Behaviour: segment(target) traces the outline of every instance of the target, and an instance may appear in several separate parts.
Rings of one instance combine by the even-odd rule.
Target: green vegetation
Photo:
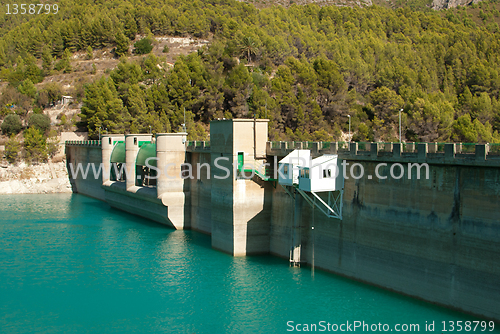
[[[41,132],[37,128],[29,127],[24,133],[24,145],[26,156],[26,160],[30,162],[42,162],[46,160],[48,155],[47,148],[47,143],[45,138]]]
[[[16,140],[14,135],[12,135],[5,145],[4,156],[6,160],[10,163],[13,163],[17,161],[19,152],[20,152],[20,143]]]
[[[413,11],[406,7],[393,10],[380,7],[356,8],[311,5],[257,9],[251,5],[233,0],[194,1],[188,2],[178,0],[138,2],[123,0],[105,2],[61,0],[59,15],[38,15],[27,22],[13,16],[3,17],[0,26],[0,79],[10,82],[1,99],[4,104],[13,103],[26,110],[40,98],[41,93],[32,90],[51,71],[71,72],[71,52],[113,47],[117,57],[125,56],[138,33],[146,37],[134,43],[136,54],[146,54],[138,63],[122,58],[115,69],[86,87],[80,125],[88,128],[91,138],[96,138],[99,126],[113,132],[148,132],[150,125],[154,132],[180,130],[185,111],[190,139],[204,138],[209,120],[225,117],[266,117],[270,119],[270,135],[272,140],[332,140],[347,131],[349,114],[354,138],[361,141],[378,141],[395,140],[398,135],[399,110],[402,109],[403,141],[431,141],[500,142],[500,22],[498,2],[483,2],[468,9],[456,9],[439,12],[427,11],[428,1],[414,0],[411,6],[425,10]],[[211,39],[211,44],[190,55],[178,57],[173,69],[151,53],[154,35],[192,36]],[[41,58],[43,70],[36,67],[36,58]]]
[[[15,114],[10,114],[5,117],[5,118],[2,123],[1,127],[2,133],[8,136],[10,136],[14,135],[18,133],[22,130],[22,125],[21,120],[19,116]]]
[[[40,131],[40,133],[45,134],[50,127],[50,119],[47,115],[43,114],[31,114],[29,118],[28,123],[29,127],[32,127]]]
[[[139,55],[146,54],[150,53],[152,51],[153,47],[152,43],[153,41],[149,38],[144,38],[134,43],[134,47],[135,47],[134,53]]]

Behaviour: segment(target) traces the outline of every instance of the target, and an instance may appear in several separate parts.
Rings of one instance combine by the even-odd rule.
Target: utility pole
[[[351,116],[349,115],[347,115],[349,120],[349,143],[351,140]]]
[[[399,112],[399,141],[401,145],[402,140],[401,133],[401,113],[403,110],[404,109],[400,109]]]
[[[184,110],[184,123],[182,124],[183,130],[183,132],[186,132],[186,127],[185,112],[185,106],[183,110]],[[191,84],[191,81],[190,82]]]

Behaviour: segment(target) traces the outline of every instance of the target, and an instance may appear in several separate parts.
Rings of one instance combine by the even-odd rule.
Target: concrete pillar
[[[370,152],[370,156],[372,159],[376,159],[378,154],[378,148],[379,144],[377,143],[371,143]]]
[[[292,190],[295,192],[294,209],[294,220],[292,228],[292,236],[290,252],[290,264],[293,266],[300,266],[301,260],[301,223],[302,219],[301,196],[296,190]]]
[[[152,136],[149,134],[130,134],[125,136],[126,165],[126,186],[127,190],[132,187],[135,187],[137,177],[136,172],[136,159],[139,148],[140,143],[146,141],[151,141]]]
[[[268,139],[267,126],[268,120],[259,120],[233,119],[235,120],[212,121],[210,126],[212,173],[211,178],[212,246],[225,252],[238,256],[269,252],[269,235],[271,215],[271,199],[272,185],[256,176],[246,179],[234,172],[233,162],[237,163],[239,157],[243,158],[245,165],[250,166],[264,162],[260,158]],[[215,167],[215,161],[220,166],[229,169],[229,176],[219,167]]]
[[[455,159],[455,155],[456,153],[455,148],[455,144],[451,143],[446,143],[444,148],[445,156],[445,161],[451,161]]]
[[[111,164],[110,162],[111,156],[114,146],[117,141],[124,141],[125,138],[124,135],[103,135],[101,140],[102,158],[103,169],[102,180],[102,184],[104,184],[108,181],[110,181]]]
[[[399,157],[401,156],[402,148],[402,144],[400,143],[394,143],[393,146],[393,150],[392,148],[393,153],[393,157]]]
[[[478,161],[482,162],[486,160],[487,150],[487,145],[485,144],[479,144],[475,146],[475,157],[476,161]]]
[[[350,155],[354,157],[355,156],[357,155],[358,147],[358,143],[356,142],[352,142],[348,143],[349,145],[349,151]]]
[[[427,157],[427,152],[428,148],[427,143],[418,143],[417,145],[418,155],[418,159],[421,161],[425,161]]]
[[[187,170],[183,179],[181,176],[181,165],[186,161],[186,143],[187,133],[164,133],[156,135],[156,149],[157,165],[159,175],[157,181],[157,196],[168,209],[168,218],[171,224],[177,229],[184,229],[190,226],[189,213],[189,192],[186,188],[186,184],[191,179],[187,179],[189,173]],[[196,169],[196,166],[191,167]]]
[[[330,152],[333,154],[337,154],[338,152],[338,142],[331,142],[330,145]]]
[[[313,142],[312,144],[312,148],[311,153],[314,154],[319,154],[319,144],[321,143],[317,142]]]

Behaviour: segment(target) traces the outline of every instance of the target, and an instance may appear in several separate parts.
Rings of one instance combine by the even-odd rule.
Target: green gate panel
[[[110,162],[113,163],[124,163],[126,162],[125,143],[123,142],[118,142],[113,149],[111,156]]]
[[[244,160],[244,152],[238,152],[238,170],[241,171],[243,170]]]
[[[146,166],[146,160],[151,157],[156,157],[156,144],[154,143],[144,143],[139,150],[138,153],[136,160],[136,165],[145,166]],[[156,160],[157,159],[150,159],[148,163],[151,166],[157,167]]]

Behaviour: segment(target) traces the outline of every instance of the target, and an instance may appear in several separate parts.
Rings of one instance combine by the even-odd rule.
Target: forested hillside
[[[253,5],[230,0],[212,1],[159,0],[141,1],[62,1],[58,3],[58,14],[24,16],[3,14],[0,19],[0,79],[8,83],[9,94],[2,94],[1,106],[14,104],[26,112],[34,106],[45,107],[51,103],[50,91],[43,81],[46,75],[71,72],[72,53],[113,47],[115,56],[121,58],[117,67],[85,88],[80,125],[88,128],[90,135],[96,139],[99,127],[114,132],[148,132],[150,125],[154,132],[179,131],[185,109],[190,138],[206,139],[208,122],[215,118],[248,117],[269,118],[271,140],[334,140],[347,131],[349,114],[355,141],[388,141],[397,139],[398,113],[402,108],[403,141],[419,141],[500,142],[500,55],[499,2],[484,2],[469,9],[462,8],[437,12],[413,11],[407,8],[393,10],[376,6],[357,8],[312,5],[256,9]],[[210,44],[187,56],[179,56],[171,69],[163,58],[147,53],[156,36],[195,36],[211,40]],[[127,59],[131,50],[144,55],[138,62]],[[3,115],[12,109],[2,108]]]

